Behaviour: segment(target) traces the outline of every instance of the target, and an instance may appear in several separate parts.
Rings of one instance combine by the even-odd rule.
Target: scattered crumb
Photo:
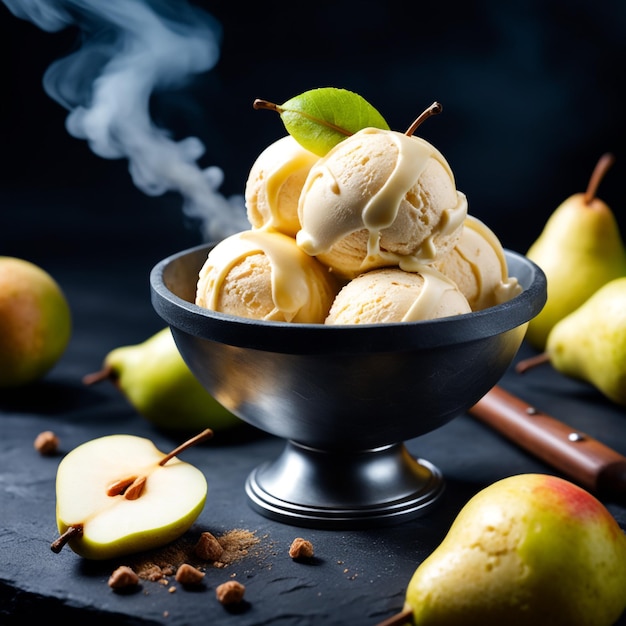
[[[234,529],[224,534],[217,539],[223,550],[219,560],[214,563],[225,565],[235,562],[249,555],[250,548],[257,545],[260,541],[254,532],[242,529]]]
[[[192,586],[201,583],[205,575],[203,572],[187,563],[183,563],[177,570],[175,578],[180,584]]]
[[[203,532],[200,536],[194,550],[196,556],[202,560],[211,561],[216,561],[220,558],[224,551],[224,549],[220,543],[212,533],[208,532]]]
[[[238,582],[233,580],[220,584],[216,589],[216,597],[221,604],[226,605],[231,605],[239,603],[243,600],[245,590],[245,586]]]
[[[133,570],[133,569],[127,566],[120,566],[112,573],[108,581],[108,586],[114,589],[125,589],[136,586],[139,581],[139,577]]]
[[[43,431],[37,435],[34,441],[34,447],[42,456],[51,456],[57,453],[59,446],[59,439],[55,433],[51,431]]]
[[[298,537],[293,540],[289,550],[289,555],[292,559],[296,560],[301,559],[309,559],[313,557],[314,553],[313,546],[311,542],[300,537]]]
[[[130,565],[141,579],[157,582],[168,576],[174,576],[181,565],[188,564],[196,568],[204,568],[209,566],[219,568],[224,568],[252,554],[252,549],[259,546],[260,541],[255,532],[243,529],[233,529],[215,538],[221,550],[219,555],[218,560],[206,559],[196,553],[196,548],[200,540],[194,540],[188,536],[184,536],[172,543],[159,549],[136,555],[131,559]],[[260,552],[256,551],[255,555],[260,557]]]

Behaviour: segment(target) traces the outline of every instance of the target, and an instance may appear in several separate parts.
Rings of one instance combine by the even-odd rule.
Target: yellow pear
[[[0,388],[18,387],[38,380],[56,364],[65,351],[70,339],[72,323],[70,307],[59,285],[48,272],[30,261],[14,257],[0,256]]]
[[[626,406],[626,276],[612,280],[603,286],[584,303],[554,326],[548,337],[546,348],[547,357],[554,368],[565,375],[585,381],[593,385],[608,398],[618,404]]]
[[[538,350],[543,350],[549,333],[556,323],[583,303],[600,287],[614,278],[626,275],[626,252],[616,219],[609,206],[595,195],[599,183],[614,160],[611,154],[605,154],[598,162],[585,193],[576,193],[565,200],[548,219],[540,236],[527,251],[527,257],[539,265],[547,276],[547,301],[542,311],[529,323],[526,338],[530,344]]]
[[[443,541],[416,570],[408,584],[404,611],[378,626],[405,623],[427,626],[610,626],[616,622],[626,607],[626,535],[606,507],[587,491],[564,479],[545,474],[521,474],[497,481],[476,494],[461,510]]]
[[[215,431],[222,431],[242,424],[241,420],[227,409],[212,396],[193,375],[178,350],[169,327],[165,327],[141,343],[121,346],[110,351],[104,358],[103,368],[99,371],[84,377],[85,384],[91,384],[106,379],[111,380],[138,412],[155,426],[167,430],[189,431],[207,427]]]

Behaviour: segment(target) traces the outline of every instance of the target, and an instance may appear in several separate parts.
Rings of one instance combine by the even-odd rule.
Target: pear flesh
[[[611,626],[626,608],[626,536],[608,510],[589,493],[570,482],[553,476],[537,474],[523,474],[501,480],[484,489],[471,499],[460,512],[442,543],[416,570],[407,588],[406,602],[413,612],[413,623],[423,626],[531,626]]]
[[[609,282],[601,288],[582,305],[555,325],[548,337],[546,351],[552,366],[564,375],[585,381],[593,385],[613,402],[626,407],[626,276]]]
[[[78,446],[64,457],[57,470],[56,486],[58,531],[63,534],[70,528],[80,528],[82,532],[69,540],[68,544],[73,551],[87,559],[108,559],[162,546],[176,539],[189,529],[203,509],[207,494],[207,482],[202,472],[193,466],[174,457],[161,466],[160,462],[166,457],[150,440],[141,437],[118,434],[95,439]],[[113,494],[112,485],[129,478],[133,479],[145,476],[145,482],[139,496],[134,499],[126,498],[123,489]]]

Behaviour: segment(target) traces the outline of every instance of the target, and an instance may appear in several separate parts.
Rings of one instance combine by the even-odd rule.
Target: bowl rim
[[[293,354],[310,353],[351,353],[392,352],[436,348],[486,339],[512,330],[528,322],[540,312],[547,300],[547,282],[545,274],[538,265],[520,253],[504,248],[511,277],[515,276],[525,285],[523,291],[508,301],[483,310],[450,317],[410,322],[349,325],[331,325],[255,320],[209,310],[178,296],[167,286],[164,275],[173,264],[187,256],[196,255],[201,259],[217,242],[211,242],[194,246],[169,255],[155,264],[150,273],[151,302],[156,312],[172,329],[176,337],[176,330],[201,338],[238,347]]]

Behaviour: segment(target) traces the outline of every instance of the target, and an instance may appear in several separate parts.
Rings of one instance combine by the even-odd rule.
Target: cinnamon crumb
[[[300,537],[298,537],[293,540],[289,550],[289,555],[292,559],[296,560],[301,559],[309,559],[313,557],[314,553],[313,546],[311,542]]]
[[[214,565],[217,567],[222,567],[248,556],[250,548],[258,544],[260,541],[254,532],[241,529],[234,529],[217,538],[219,543],[224,550],[220,556],[219,561],[215,561]]]
[[[176,581],[184,585],[197,585],[202,582],[205,574],[198,569],[187,563],[183,563],[178,569],[175,577]]]
[[[219,585],[216,589],[216,597],[221,604],[226,605],[231,605],[239,603],[243,600],[245,590],[245,586],[238,582],[233,580],[231,580]]]
[[[160,581],[168,576],[173,576],[182,564],[187,563],[197,568],[209,566],[222,569],[252,554],[260,557],[261,551],[253,552],[254,548],[260,544],[260,540],[257,536],[256,532],[243,529],[234,529],[216,537],[221,553],[217,560],[204,559],[195,552],[198,541],[192,540],[188,535],[181,537],[175,541],[161,548],[135,555],[131,560],[130,564],[141,579],[152,581]]]
[[[195,554],[201,559],[208,561],[216,561],[220,558],[224,551],[224,549],[220,543],[212,533],[208,532],[203,532],[200,537],[194,549]]]
[[[139,581],[138,575],[128,566],[120,566],[112,573],[108,581],[108,586],[114,589],[126,589],[137,585]]]
[[[42,456],[51,456],[57,453],[59,445],[59,439],[53,431],[43,431],[37,435],[34,441],[34,447]]]
[[[154,582],[159,581],[164,578],[164,574],[163,570],[159,566],[149,562],[146,566],[139,570],[139,576],[144,579]]]

